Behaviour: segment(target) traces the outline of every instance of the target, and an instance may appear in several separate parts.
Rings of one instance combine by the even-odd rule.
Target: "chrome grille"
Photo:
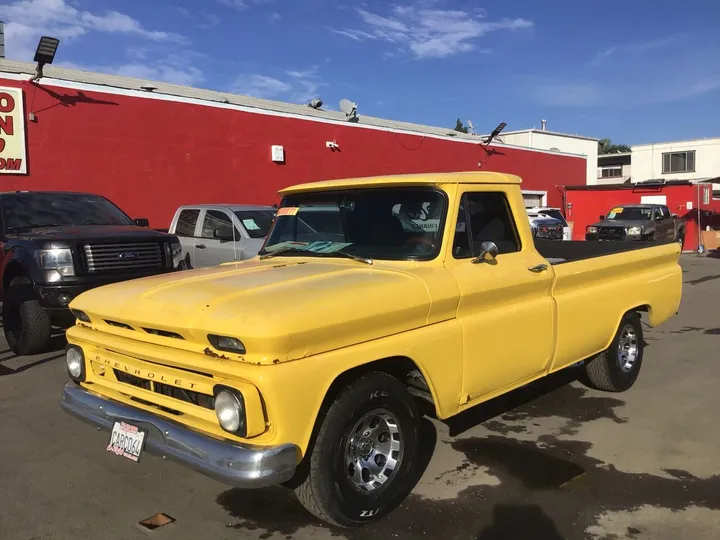
[[[84,251],[87,263],[88,271],[92,273],[125,270],[157,268],[163,266],[162,246],[158,243],[147,243],[90,244],[84,245]]]

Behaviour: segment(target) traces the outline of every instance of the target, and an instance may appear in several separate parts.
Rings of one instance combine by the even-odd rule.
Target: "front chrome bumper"
[[[149,453],[172,459],[201,473],[234,487],[247,488],[265,487],[287,481],[295,474],[298,452],[294,445],[288,444],[272,447],[265,447],[240,444],[225,440],[218,440],[191,430],[171,421],[142,410],[97,395],[72,382],[65,384],[61,406],[66,412],[109,432],[117,419],[147,429],[148,433],[145,448]]]

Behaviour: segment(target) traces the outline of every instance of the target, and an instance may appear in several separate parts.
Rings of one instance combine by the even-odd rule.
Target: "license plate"
[[[116,421],[111,431],[109,443],[107,447],[107,451],[127,458],[135,462],[139,462],[141,455],[143,451],[147,432],[139,427],[120,421]]]

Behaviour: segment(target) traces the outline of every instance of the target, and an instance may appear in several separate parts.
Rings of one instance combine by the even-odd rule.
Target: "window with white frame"
[[[611,165],[609,166],[605,166],[599,167],[598,173],[598,178],[613,178],[622,177],[622,165]]]
[[[662,153],[662,174],[678,173],[695,172],[695,151],[674,152]]]

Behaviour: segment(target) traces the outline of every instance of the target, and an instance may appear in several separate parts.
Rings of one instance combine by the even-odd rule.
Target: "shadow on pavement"
[[[67,343],[64,332],[52,336],[48,345],[46,352],[42,355],[36,355],[23,357],[19,357],[8,348],[0,351],[0,377],[21,373],[27,370],[64,357],[64,349]],[[15,368],[11,368],[4,363],[14,359],[28,360],[30,363],[25,363]]]
[[[537,505],[496,505],[493,511],[493,522],[477,536],[477,540],[505,540],[531,538],[535,540],[564,540],[552,519]]]

